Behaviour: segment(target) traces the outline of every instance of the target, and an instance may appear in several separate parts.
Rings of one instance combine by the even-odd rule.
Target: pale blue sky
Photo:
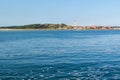
[[[78,25],[115,25],[120,25],[120,0],[0,0],[0,26],[18,25],[30,24],[41,23],[64,23],[72,25],[75,19],[77,21]]]

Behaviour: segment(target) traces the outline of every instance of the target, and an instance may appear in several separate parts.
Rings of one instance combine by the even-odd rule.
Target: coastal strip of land
[[[72,26],[68,25],[61,23],[63,24],[32,24],[28,25],[16,26],[2,26],[1,25],[0,30],[4,31],[3,30],[9,31],[10,30],[120,30],[120,27],[118,26],[94,26],[96,25],[92,26]]]

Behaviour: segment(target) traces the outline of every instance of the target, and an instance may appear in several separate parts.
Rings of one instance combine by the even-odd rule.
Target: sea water
[[[32,30],[24,31],[20,30],[22,31],[0,31],[0,80],[120,80],[120,31],[114,30],[85,30],[81,31],[67,30],[43,30],[39,31]]]

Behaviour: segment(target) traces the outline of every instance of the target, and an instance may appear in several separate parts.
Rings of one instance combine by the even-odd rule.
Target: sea
[[[8,30],[10,31],[0,31],[0,80],[120,80],[120,31],[118,30],[16,30],[18,31],[12,30]]]

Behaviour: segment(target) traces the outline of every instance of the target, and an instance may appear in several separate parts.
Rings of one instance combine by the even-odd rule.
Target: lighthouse
[[[78,21],[74,20],[73,30],[74,28],[76,31],[77,27],[77,22]]]

